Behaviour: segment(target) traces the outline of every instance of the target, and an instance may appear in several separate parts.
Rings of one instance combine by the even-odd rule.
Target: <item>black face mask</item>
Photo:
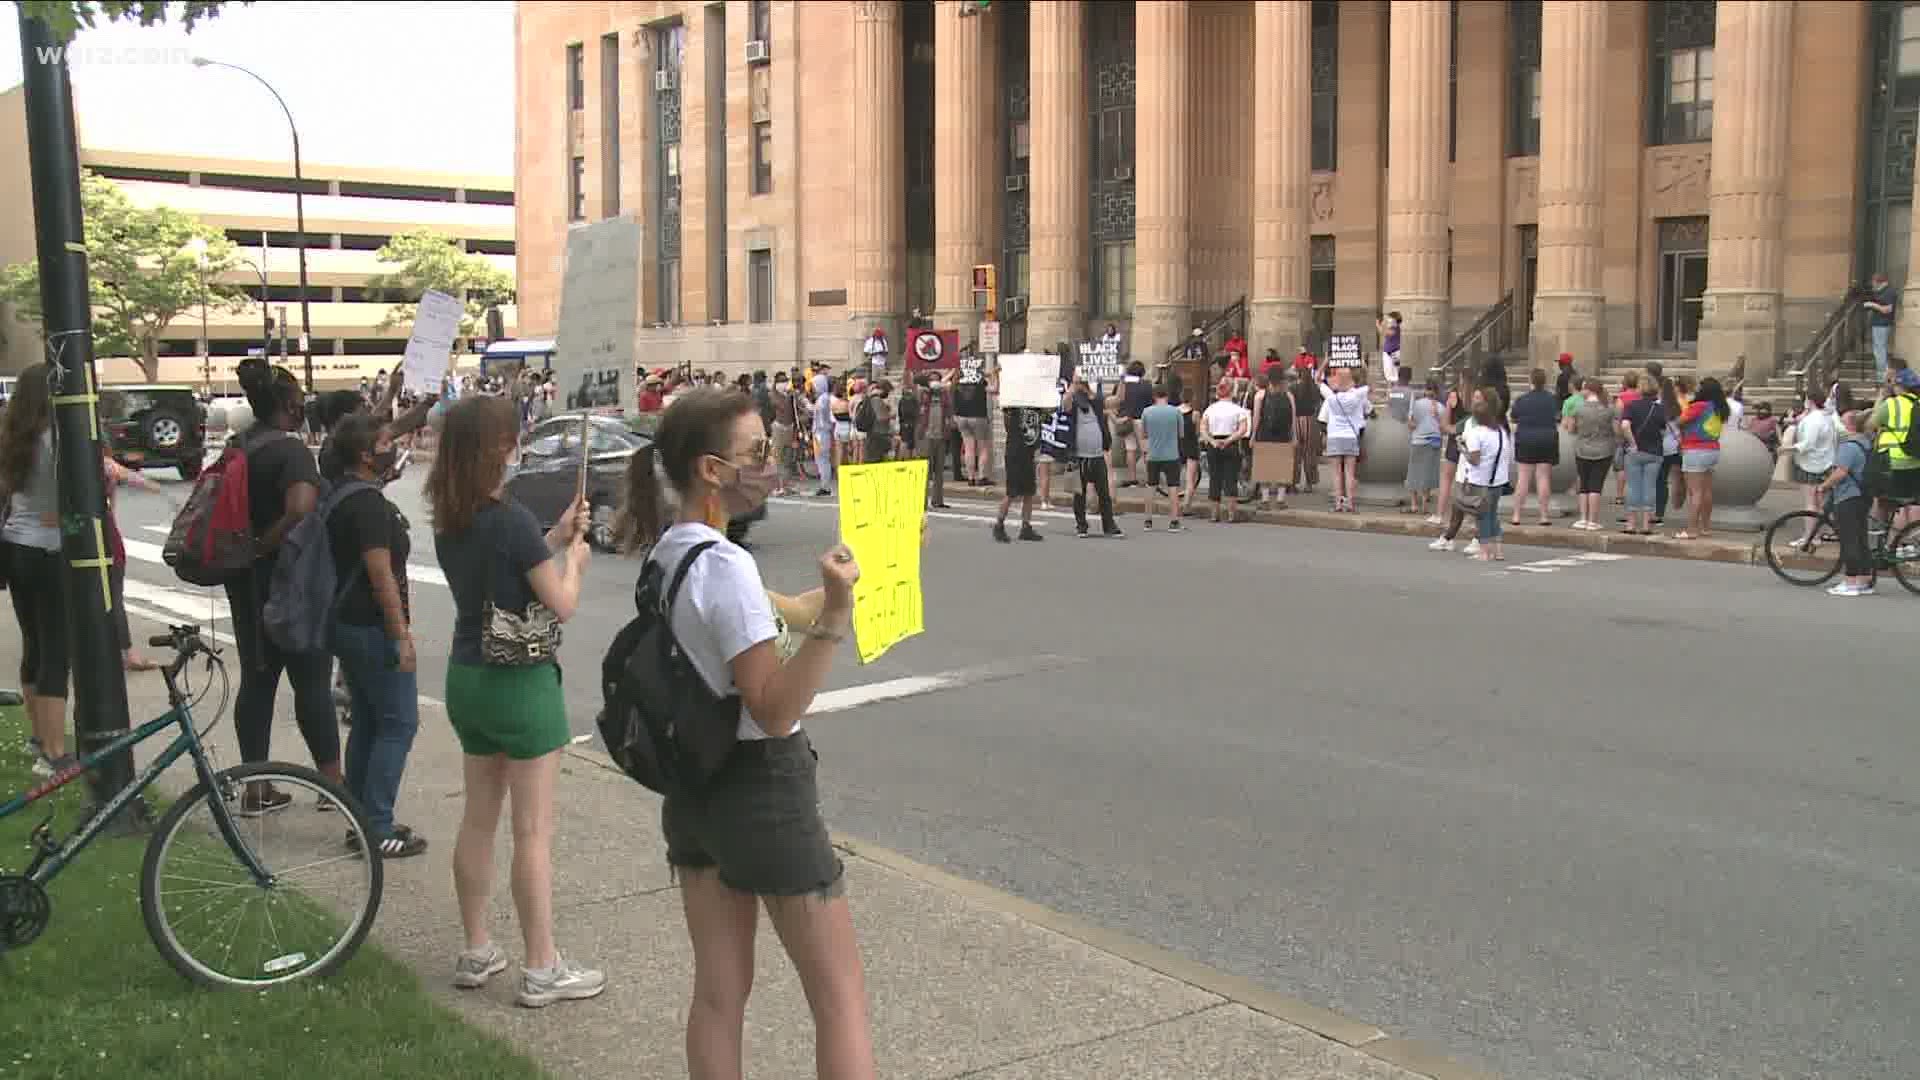
[[[399,452],[397,448],[390,448],[383,452],[377,452],[372,455],[371,465],[374,475],[380,478],[383,483],[391,479],[395,472],[399,457]]]

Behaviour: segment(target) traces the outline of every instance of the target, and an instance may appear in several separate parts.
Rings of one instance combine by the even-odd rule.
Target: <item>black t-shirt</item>
[[[954,411],[956,416],[973,419],[984,418],[988,415],[987,362],[985,356],[962,356],[959,363],[959,374],[953,391]]]
[[[284,432],[256,435],[250,431],[242,443],[247,452],[250,523],[256,537],[264,536],[285,513],[287,491],[295,484],[305,482],[320,488],[323,483],[313,452],[298,438]]]
[[[1544,389],[1530,391],[1516,399],[1511,406],[1510,415],[1515,427],[1515,441],[1538,441],[1551,438],[1560,418],[1560,406],[1553,393]]]
[[[409,589],[406,570],[410,547],[409,526],[405,517],[376,487],[354,492],[332,508],[327,523],[338,580],[344,588],[336,613],[339,621],[358,626],[385,626],[384,613],[364,571],[364,553],[377,548],[388,549],[404,610],[409,610]]]
[[[1138,420],[1148,406],[1153,404],[1152,388],[1143,377],[1131,382],[1123,382],[1123,388],[1119,411],[1119,417]]]
[[[436,555],[456,604],[456,620],[450,654],[450,662],[477,666],[483,663],[480,648],[482,617],[490,574],[494,606],[517,612],[524,611],[536,598],[526,578],[529,571],[552,557],[534,515],[516,501],[495,502],[478,513],[468,528],[458,534],[436,533],[435,542]]]
[[[1641,396],[1631,403],[1623,416],[1632,433],[1636,450],[1658,456],[1664,456],[1664,439],[1666,420],[1664,405],[1655,397]]]

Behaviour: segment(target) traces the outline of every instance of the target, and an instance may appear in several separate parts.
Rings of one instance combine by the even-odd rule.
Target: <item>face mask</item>
[[[732,463],[734,472],[733,480],[719,490],[723,505],[730,517],[736,518],[752,513],[765,504],[774,485],[777,466],[770,461],[758,466],[744,466]]]
[[[372,458],[372,466],[374,474],[385,480],[389,479],[393,476],[399,457],[399,449],[390,447],[387,451],[375,453]]]

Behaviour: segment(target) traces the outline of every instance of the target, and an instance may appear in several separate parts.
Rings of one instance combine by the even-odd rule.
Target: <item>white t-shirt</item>
[[[1724,424],[1724,428],[1735,429],[1745,429],[1745,407],[1742,402],[1728,397],[1729,416]]]
[[[671,612],[671,624],[676,640],[709,687],[717,696],[737,693],[730,666],[732,660],[759,643],[777,638],[780,626],[753,557],[708,525],[681,523],[667,530],[648,555],[649,562],[659,562],[666,576],[662,588],[669,587],[683,557],[693,545],[711,540],[718,542],[691,564]],[[737,732],[742,742],[769,738],[750,715],[743,700]]]
[[[1372,405],[1367,388],[1356,386],[1344,391],[1336,391],[1323,383],[1324,398],[1319,417],[1327,426],[1327,438],[1359,438],[1365,426],[1365,418],[1372,414]]]
[[[1206,408],[1202,417],[1206,432],[1212,437],[1222,439],[1232,436],[1239,430],[1243,421],[1250,419],[1251,415],[1250,411],[1230,400],[1218,399]]]
[[[1513,452],[1513,440],[1499,428],[1474,426],[1465,434],[1465,452],[1461,455],[1464,463],[1469,452],[1479,451],[1480,462],[1468,466],[1468,482],[1485,486],[1502,486],[1510,481]]]

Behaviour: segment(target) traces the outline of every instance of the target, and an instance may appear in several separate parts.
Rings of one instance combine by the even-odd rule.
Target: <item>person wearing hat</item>
[[[1555,385],[1556,400],[1563,405],[1570,398],[1578,396],[1577,392],[1583,383],[1573,365],[1574,357],[1570,352],[1561,352],[1557,359],[1558,372]]]
[[[1875,453],[1886,455],[1888,467],[1876,496],[1894,500],[1920,499],[1920,459],[1905,452],[1904,444],[1914,419],[1915,406],[1920,403],[1920,375],[1909,368],[1904,358],[1890,357],[1888,363],[1886,390],[1865,425],[1866,432],[1872,436]],[[1916,515],[1913,505],[1902,506],[1893,523],[1894,528],[1902,527]]]
[[[883,328],[876,326],[866,340],[863,349],[873,372],[873,378],[876,382],[885,377],[888,365],[888,343]]]
[[[1209,359],[1209,353],[1204,331],[1201,326],[1197,325],[1191,329],[1190,337],[1183,350],[1183,359],[1205,361]]]

